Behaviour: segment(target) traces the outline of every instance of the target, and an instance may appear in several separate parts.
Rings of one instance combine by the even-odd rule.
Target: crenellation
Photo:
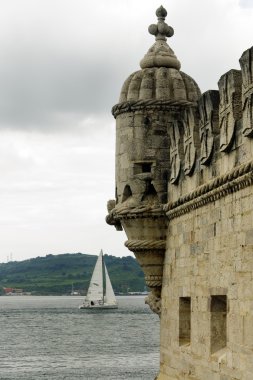
[[[184,172],[186,176],[191,176],[195,167],[196,162],[197,158],[197,151],[200,145],[199,139],[198,128],[198,121],[196,113],[196,108],[191,107],[184,110],[183,115],[183,132],[184,138],[183,142],[184,148]]]
[[[168,127],[170,142],[170,182],[174,184],[178,182],[180,174],[181,167],[180,146],[180,133],[179,124],[178,120],[173,122],[169,122]]]
[[[220,79],[218,83],[220,95],[219,115],[220,137],[220,150],[223,152],[227,152],[231,150],[234,141],[234,137],[236,125],[237,122],[241,119],[242,115],[241,97],[242,81],[241,71],[237,70],[231,70],[223,75]]]
[[[200,165],[209,165],[214,153],[214,150],[217,151],[217,145],[215,148],[217,138],[216,138],[219,133],[219,91],[215,90],[211,90],[204,93],[201,97],[198,104],[199,108],[200,122],[200,131],[199,129],[201,146],[200,149]]]
[[[247,137],[253,137],[253,46],[251,48],[245,51],[242,55],[239,61],[241,66],[242,74],[242,99],[243,121],[243,135]]]

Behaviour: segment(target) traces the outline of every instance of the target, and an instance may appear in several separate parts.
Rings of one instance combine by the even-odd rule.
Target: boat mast
[[[105,292],[105,288],[104,283],[105,279],[104,272],[104,261],[103,252],[101,248],[102,258],[102,287],[103,293],[102,291],[103,295],[103,303],[104,305]]]

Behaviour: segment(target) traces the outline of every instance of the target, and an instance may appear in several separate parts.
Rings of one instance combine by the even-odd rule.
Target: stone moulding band
[[[238,167],[234,169],[230,172],[211,181],[207,184],[201,186],[191,193],[179,198],[176,202],[169,203],[163,207],[169,220],[171,220],[188,212],[194,209],[201,207],[206,204],[217,200],[227,195],[237,191],[253,184],[253,163],[252,161]]]
[[[145,281],[148,286],[152,288],[153,287],[158,287],[162,286],[162,275],[145,275]]]
[[[106,218],[107,223],[110,225],[120,226],[119,230],[121,230],[121,223],[125,221],[125,220],[136,219],[150,219],[157,220],[163,218],[165,221],[166,217],[165,213],[163,209],[163,205],[155,206],[156,207],[144,206],[142,205],[138,206],[134,205],[136,206],[130,207],[127,206],[118,208],[116,207],[110,211]]]
[[[167,106],[170,111],[173,106],[178,110],[178,106],[182,107],[183,106],[195,106],[198,104],[197,103],[184,100],[159,100],[153,99],[151,100],[145,100],[133,101],[123,102],[115,105],[112,109],[112,113],[115,118],[120,114],[123,113],[136,111],[144,109],[147,110],[150,108],[166,109]]]
[[[139,251],[154,250],[165,250],[166,246],[166,240],[129,240],[125,242],[125,246],[131,251],[135,252]]]
[[[144,211],[136,211],[136,212],[130,208],[129,208],[125,210],[124,214],[122,213],[118,213],[117,210],[114,214],[114,218],[115,218],[118,220],[137,219],[141,219],[148,218],[157,219],[162,217],[165,218],[165,214],[163,210],[153,212],[152,210],[148,211],[142,210]]]

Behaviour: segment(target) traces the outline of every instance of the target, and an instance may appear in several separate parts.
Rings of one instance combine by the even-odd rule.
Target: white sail
[[[105,303],[113,305],[115,304],[116,305],[117,303],[111,283],[106,266],[104,263],[105,270],[106,288],[105,299]]]
[[[103,299],[103,257],[102,259],[103,254],[102,249],[99,255],[93,272],[88,291],[86,296],[85,301],[102,301]]]
[[[117,309],[118,306],[111,283],[103,258],[103,252],[102,249],[99,255],[93,272],[88,291],[83,304],[78,307],[81,309],[90,309],[88,308],[97,309]],[[103,283],[104,285],[104,274],[105,276],[105,281],[106,285],[105,290],[106,290],[104,295]]]

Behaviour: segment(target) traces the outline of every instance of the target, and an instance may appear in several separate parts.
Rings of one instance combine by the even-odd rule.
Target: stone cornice
[[[194,191],[184,196],[180,197],[177,201],[169,203],[164,206],[164,210],[169,220],[170,220],[187,213],[194,209],[201,207],[208,203],[213,202],[229,194],[237,191],[251,185],[253,182],[253,160],[236,168],[224,175],[220,176],[206,184],[200,186]]]
[[[166,109],[170,110],[174,107],[176,111],[179,107],[185,106],[183,107],[190,106],[195,106],[198,104],[197,103],[186,101],[188,100],[163,100],[165,101],[161,100],[150,99],[152,100],[147,100],[129,101],[120,103],[115,105],[112,109],[112,113],[115,118],[120,114],[123,113],[137,111],[145,109],[145,110],[152,109],[159,109],[166,110]]]
[[[141,204],[139,206],[135,205],[136,206],[122,206],[117,208],[117,206],[112,210],[111,214],[113,218],[113,219],[120,220],[133,219],[154,218],[158,218],[165,217],[165,214],[162,205],[149,206]]]

